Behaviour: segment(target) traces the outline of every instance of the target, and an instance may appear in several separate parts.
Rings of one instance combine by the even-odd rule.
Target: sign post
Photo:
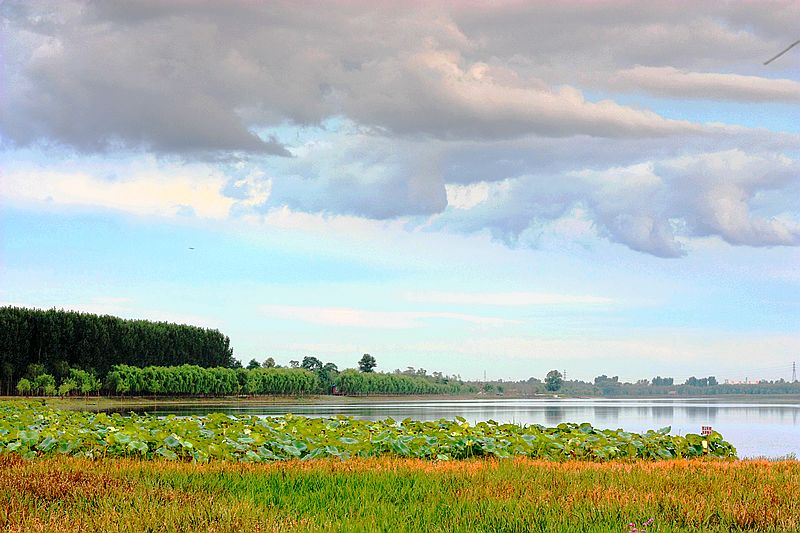
[[[702,441],[703,453],[708,455],[709,451],[709,443],[707,437],[711,435],[714,429],[710,426],[701,426],[701,435],[704,437]]]

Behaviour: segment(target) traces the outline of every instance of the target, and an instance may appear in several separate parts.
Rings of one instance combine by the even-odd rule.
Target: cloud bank
[[[365,3],[130,2],[58,1],[2,3],[3,97],[0,130],[4,159],[34,152],[57,168],[61,158],[85,158],[88,167],[70,175],[43,164],[10,174],[4,195],[11,198],[110,207],[146,215],[171,211],[183,195],[196,215],[214,218],[269,213],[280,209],[381,219],[408,218],[410,226],[456,232],[486,232],[511,245],[536,245],[544,232],[565,240],[605,239],[657,257],[680,257],[691,248],[691,238],[714,237],[735,246],[798,246],[798,137],[795,133],[737,125],[735,114],[712,124],[688,112],[670,113],[675,100],[742,105],[796,104],[800,98],[797,57],[790,54],[766,68],[760,63],[795,37],[800,8],[796,2],[722,4],[681,2],[645,6],[631,2],[374,5]],[[89,164],[99,155],[157,157],[188,170],[161,175],[131,175],[117,184]],[[623,98],[632,92],[645,95],[653,108]]]

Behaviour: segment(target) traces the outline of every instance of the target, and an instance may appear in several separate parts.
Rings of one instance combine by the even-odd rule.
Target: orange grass
[[[397,458],[301,461],[266,464],[211,463],[206,465],[129,459],[98,461],[58,458],[29,461],[0,454],[0,530],[7,531],[437,531],[627,531],[627,522],[656,519],[649,531],[800,531],[800,462],[678,460],[659,462],[551,462],[529,459],[434,462]]]

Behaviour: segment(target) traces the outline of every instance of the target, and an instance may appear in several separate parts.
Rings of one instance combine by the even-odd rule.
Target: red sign
[[[702,426],[701,433],[702,436],[708,436],[712,434],[713,430],[711,426]]]

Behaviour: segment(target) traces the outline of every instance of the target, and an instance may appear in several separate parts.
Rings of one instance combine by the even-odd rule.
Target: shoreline
[[[56,409],[100,411],[105,410],[122,410],[127,408],[138,409],[155,406],[188,407],[200,405],[205,406],[231,407],[297,405],[334,405],[341,404],[360,405],[378,403],[402,403],[476,401],[528,400],[562,400],[654,401],[659,400],[722,403],[757,403],[800,404],[800,395],[795,394],[777,395],[755,395],[741,394],[679,397],[673,396],[573,396],[548,394],[529,396],[505,396],[478,394],[469,395],[390,395],[344,396],[322,395],[292,396],[216,397],[129,397],[124,398],[109,396],[75,397],[66,398],[35,396],[0,396],[0,402],[26,401],[39,402]]]

